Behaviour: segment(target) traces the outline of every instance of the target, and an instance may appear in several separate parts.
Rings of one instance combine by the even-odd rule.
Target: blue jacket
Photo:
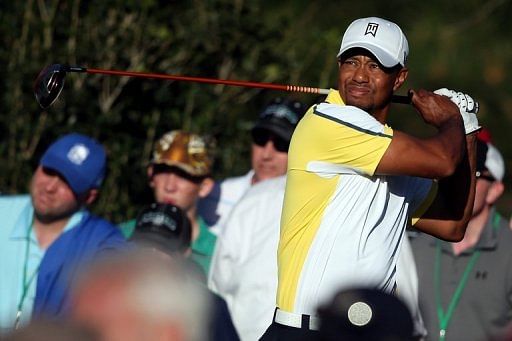
[[[48,248],[41,262],[38,275],[36,293],[33,312],[33,317],[44,316],[48,318],[59,317],[65,314],[68,307],[67,297],[72,283],[80,272],[80,266],[107,252],[123,248],[127,245],[124,238],[118,229],[108,222],[87,212],[78,225],[71,229],[62,233]]]

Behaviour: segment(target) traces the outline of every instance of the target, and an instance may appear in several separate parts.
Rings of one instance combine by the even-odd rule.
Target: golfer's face
[[[252,167],[255,172],[255,175],[253,181],[257,182],[277,177],[285,174],[287,169],[288,153],[276,150],[273,140],[269,140],[262,146],[252,143]]]
[[[391,96],[393,92],[397,76],[397,71],[392,72],[381,67],[379,63],[370,55],[356,54],[358,55],[350,55],[345,59],[340,60],[339,75],[339,92],[346,104],[358,107],[370,113],[376,110],[381,109],[388,105]]]

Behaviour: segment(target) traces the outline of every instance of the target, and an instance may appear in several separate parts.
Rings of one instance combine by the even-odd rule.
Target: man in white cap
[[[503,177],[505,172],[504,161],[499,151],[492,144],[477,140],[476,193],[471,219],[468,224],[464,238],[460,241],[451,243],[439,240],[425,234],[421,234],[411,240],[418,271],[420,304],[428,331],[428,340],[483,340],[500,339],[506,331],[510,332],[512,304],[512,233],[508,227],[508,222],[496,210],[494,205],[504,191]]]
[[[469,95],[442,88],[435,93],[425,90],[411,90],[412,104],[426,122],[438,130],[431,138],[420,139],[386,126],[393,93],[403,85],[407,77],[408,41],[399,26],[384,19],[372,17],[354,20],[345,32],[338,55],[338,90],[331,91],[324,102],[310,108],[295,129],[290,145],[286,186],[278,251],[278,278],[277,305],[272,324],[263,336],[263,340],[297,339],[305,336],[316,337],[319,323],[316,308],[331,298],[337,290],[352,287],[367,287],[393,293],[396,288],[396,264],[406,226],[411,223],[420,230],[447,240],[457,241],[463,238],[473,205],[475,184],[474,159],[475,132],[480,129],[476,115],[478,107]]]

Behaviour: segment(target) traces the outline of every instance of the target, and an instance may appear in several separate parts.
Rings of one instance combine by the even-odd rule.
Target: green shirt
[[[198,238],[193,242],[191,247],[192,251],[190,258],[202,268],[207,278],[209,271],[211,262],[217,237],[209,230],[207,225],[204,220],[200,217],[198,217],[198,221],[200,230]]]
[[[136,219],[132,219],[122,223],[118,224],[118,227],[123,235],[126,239],[129,239],[133,233],[134,230],[136,225]]]

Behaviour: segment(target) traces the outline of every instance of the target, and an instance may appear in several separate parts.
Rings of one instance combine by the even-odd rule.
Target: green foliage
[[[32,82],[44,66],[53,63],[66,63],[94,68],[126,70],[336,88],[336,54],[343,30],[356,17],[377,15],[399,22],[407,35],[411,46],[410,75],[406,87],[431,89],[443,86],[462,89],[475,95],[482,103],[482,122],[492,130],[496,144],[504,151],[509,169],[512,151],[506,139],[512,117],[509,111],[512,101],[510,76],[507,69],[512,53],[507,13],[512,10],[510,2],[502,0],[414,3],[402,1],[370,1],[347,4],[329,1],[245,1],[241,0],[143,1],[26,0],[0,2],[0,37],[3,47],[0,51],[1,99],[0,134],[0,190],[5,193],[25,191],[41,151],[60,134],[75,130],[95,137],[106,145],[109,155],[109,174],[95,211],[118,222],[134,215],[141,205],[151,200],[145,170],[154,140],[166,131],[179,128],[214,136],[218,144],[214,174],[218,178],[241,174],[249,168],[249,130],[258,112],[272,97],[289,95],[273,91],[192,83],[79,74],[69,74],[59,100],[45,112],[37,106],[32,91]],[[391,118],[393,126],[422,135],[430,132],[409,107],[397,106]],[[313,95],[289,94],[309,105],[318,99]]]

